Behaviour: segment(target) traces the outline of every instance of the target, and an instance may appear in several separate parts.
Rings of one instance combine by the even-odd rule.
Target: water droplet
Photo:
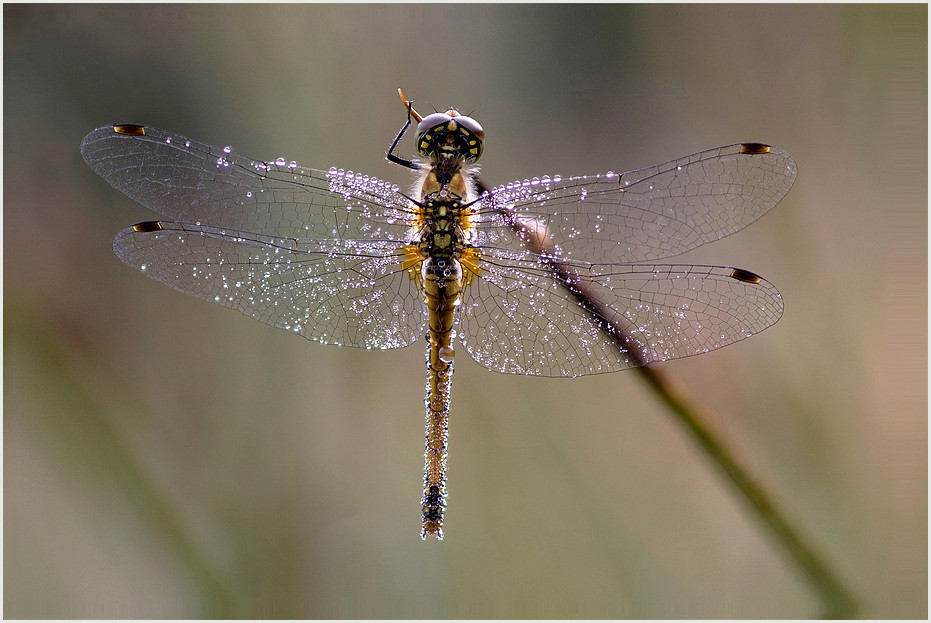
[[[455,355],[454,349],[450,346],[444,346],[439,349],[438,354],[441,361],[448,364],[453,362]]]
[[[246,196],[249,198],[251,198],[253,195],[252,191],[247,191]]]
[[[553,183],[559,183],[563,180],[562,179],[561,175],[558,174],[553,177]]]
[[[185,143],[185,147],[189,147],[191,146],[191,142],[190,141],[186,141]]]
[[[165,141],[167,145],[168,144],[171,144],[172,140],[169,136]]]
[[[227,154],[231,153],[232,149],[231,146],[226,146],[223,148],[223,152]]]
[[[282,167],[280,166],[285,166],[286,162],[284,158],[280,157],[275,160],[274,164],[277,166]]]

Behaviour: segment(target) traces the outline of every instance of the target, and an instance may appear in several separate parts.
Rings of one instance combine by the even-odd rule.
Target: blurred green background
[[[407,185],[408,174],[382,157],[405,117],[395,91],[400,86],[421,111],[456,106],[478,118],[488,133],[482,171],[492,184],[534,175],[628,170],[737,141],[764,141],[786,148],[798,162],[799,180],[782,204],[748,230],[682,257],[687,261],[738,266],[761,273],[781,289],[787,309],[780,323],[753,339],[712,354],[663,364],[664,371],[713,414],[723,436],[858,594],[868,618],[926,618],[927,606],[927,6],[366,6],[3,6],[4,11],[4,617],[234,617],[664,617],[807,617],[821,610],[809,587],[685,433],[632,372],[568,380],[497,375],[460,356],[453,388],[446,540],[421,542],[419,535],[423,444],[423,352],[419,346],[384,353],[322,346],[170,290],[120,263],[109,248],[118,229],[155,216],[108,186],[82,163],[77,146],[91,129],[112,122],[146,123],[265,159],[283,156],[315,168],[344,167]]]

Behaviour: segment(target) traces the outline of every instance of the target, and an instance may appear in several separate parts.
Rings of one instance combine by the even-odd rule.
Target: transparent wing
[[[595,264],[575,261],[560,261],[562,276],[552,270],[551,261],[530,252],[511,252],[491,250],[479,264],[480,278],[474,280],[463,294],[459,337],[474,360],[490,369],[506,373],[548,376],[575,376],[616,371],[648,363],[703,353],[742,340],[776,323],[783,311],[782,297],[771,283],[747,271],[715,266]],[[598,305],[601,316],[624,333],[621,351],[610,337],[604,324],[572,292],[582,292]],[[568,288],[564,277],[570,276],[573,288]]]
[[[181,292],[235,309],[268,324],[290,330],[317,341],[372,348],[404,347],[423,333],[424,312],[417,288],[400,266],[400,256],[411,235],[411,203],[394,186],[350,171],[305,169],[283,159],[272,162],[255,160],[157,128],[129,125],[99,127],[83,140],[80,151],[91,168],[114,187],[169,220],[144,223],[121,231],[114,240],[114,251],[126,263]]]
[[[796,177],[796,165],[790,155],[779,148],[755,143],[743,143],[709,150],[636,171],[564,178],[546,176],[495,188],[483,197],[473,218],[476,245],[522,249],[514,233],[515,222],[530,219],[547,230],[555,246],[553,252],[563,258],[598,263],[640,262],[672,257],[740,230],[774,207],[790,189]]]
[[[172,221],[206,224],[275,237],[338,239],[408,240],[412,215],[410,201],[399,192],[397,187],[367,176],[333,168],[327,171],[303,168],[282,158],[270,163],[235,154],[230,148],[219,148],[156,128],[132,125],[101,127],[86,136],[81,145],[82,156],[91,168],[113,186],[134,200]]]
[[[123,230],[115,238],[113,248],[119,258],[153,278],[189,295],[234,309],[267,324],[292,331],[319,342],[373,348],[391,348],[407,346],[424,333],[425,313],[417,285],[400,267],[397,246],[391,242],[348,240],[312,240],[276,237],[195,224],[161,221],[142,223]]]

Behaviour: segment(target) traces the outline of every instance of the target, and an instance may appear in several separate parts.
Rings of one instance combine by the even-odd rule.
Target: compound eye
[[[484,131],[481,125],[474,119],[470,117],[462,115],[456,116],[456,122],[468,130],[480,140],[484,140]]]
[[[443,113],[433,113],[423,118],[419,123],[417,127],[417,132],[419,136],[437,126],[444,124],[451,119],[450,115]]]

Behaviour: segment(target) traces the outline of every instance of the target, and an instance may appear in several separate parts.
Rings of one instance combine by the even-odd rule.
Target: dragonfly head
[[[469,162],[474,162],[481,156],[484,140],[484,130],[477,121],[454,110],[449,110],[444,113],[434,113],[425,117],[418,123],[417,132],[418,136],[417,149],[420,155],[429,158],[443,158],[460,157]]]

